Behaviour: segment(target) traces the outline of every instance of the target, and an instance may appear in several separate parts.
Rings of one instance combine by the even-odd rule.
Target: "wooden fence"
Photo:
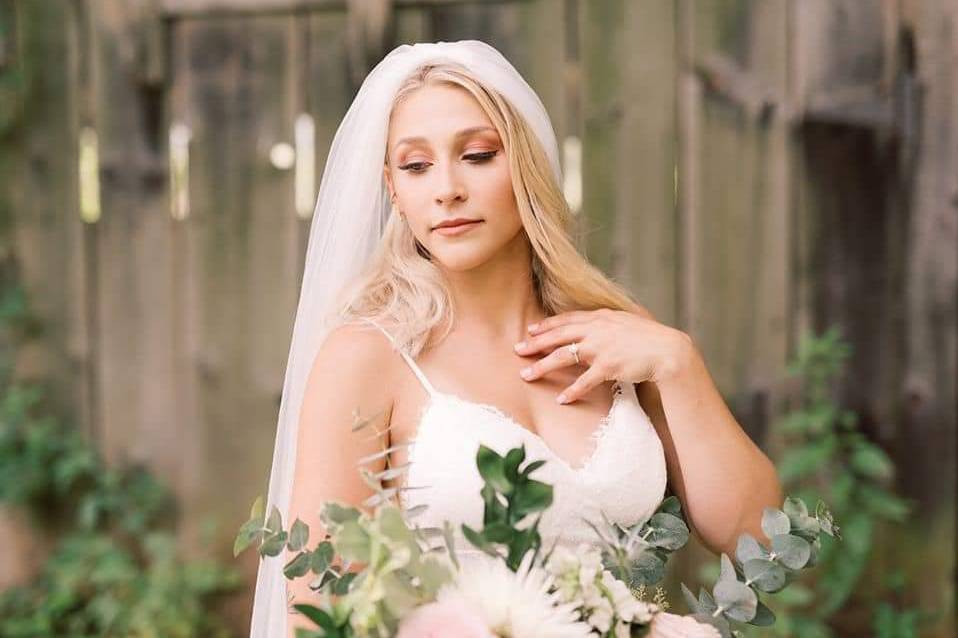
[[[48,337],[21,361],[23,371],[57,380],[57,410],[78,422],[110,460],[146,461],[174,488],[185,513],[184,546],[196,548],[207,516],[219,521],[222,554],[254,495],[264,492],[312,203],[331,138],[364,73],[398,42],[480,38],[499,48],[537,89],[553,119],[563,152],[567,195],[583,219],[582,247],[597,264],[633,289],[658,319],[692,333],[741,423],[767,449],[777,445],[771,422],[789,403],[783,365],[804,333],[838,323],[856,351],[839,393],[862,417],[863,430],[892,454],[900,469],[899,488],[922,504],[920,516],[933,541],[908,550],[919,577],[917,600],[936,607],[953,596],[958,258],[958,7],[947,0],[681,0],[341,1],[323,0],[27,0],[0,4],[0,97],[16,107],[0,115],[6,176],[2,202],[15,212],[18,254],[33,305],[48,323]],[[675,567],[685,573],[704,552],[699,547]]]

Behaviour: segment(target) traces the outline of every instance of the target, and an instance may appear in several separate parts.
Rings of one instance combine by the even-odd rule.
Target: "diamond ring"
[[[578,351],[578,343],[572,343],[567,347],[573,356],[577,365],[580,363]]]

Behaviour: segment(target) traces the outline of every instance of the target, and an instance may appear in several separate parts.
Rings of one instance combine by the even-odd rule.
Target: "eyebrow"
[[[495,128],[484,125],[480,125],[463,129],[455,134],[454,138],[457,139],[479,132],[489,131],[496,132]],[[426,142],[426,138],[419,136],[415,136],[413,137],[406,137],[399,140],[396,144],[397,147],[403,144],[409,144],[413,143]]]

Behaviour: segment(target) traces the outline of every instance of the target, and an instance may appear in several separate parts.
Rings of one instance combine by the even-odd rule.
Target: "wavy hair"
[[[605,308],[634,311],[639,308],[626,289],[608,277],[577,250],[571,235],[575,221],[538,139],[521,115],[501,94],[485,86],[464,67],[454,63],[430,63],[420,67],[399,87],[392,110],[413,92],[428,86],[442,85],[462,88],[473,96],[490,119],[501,137],[510,168],[513,188],[522,225],[531,247],[531,270],[535,295],[547,315],[573,310],[590,310]],[[454,311],[448,286],[441,272],[407,226],[392,213],[386,222],[382,237],[363,272],[342,290],[338,299],[339,314],[345,323],[362,317],[388,324],[397,343],[415,358],[427,344],[435,328],[440,342],[454,326]]]

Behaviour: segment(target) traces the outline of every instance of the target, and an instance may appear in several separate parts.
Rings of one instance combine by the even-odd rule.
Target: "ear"
[[[383,171],[383,177],[389,191],[390,197],[391,199],[395,199],[395,193],[394,188],[392,182],[391,172],[389,166],[386,164],[384,164]]]

